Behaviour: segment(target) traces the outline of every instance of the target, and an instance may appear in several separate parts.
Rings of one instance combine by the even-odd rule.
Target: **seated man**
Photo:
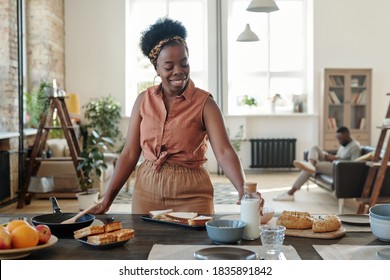
[[[318,146],[314,146],[309,150],[308,157],[309,162],[296,160],[294,162],[294,166],[303,171],[300,174],[290,190],[273,198],[276,201],[294,201],[294,193],[299,190],[304,183],[309,179],[311,175],[315,173],[332,174],[333,172],[333,160],[354,160],[361,155],[361,149],[360,144],[351,137],[349,129],[343,126],[337,129],[336,137],[340,145],[336,155],[330,154],[323,150]]]

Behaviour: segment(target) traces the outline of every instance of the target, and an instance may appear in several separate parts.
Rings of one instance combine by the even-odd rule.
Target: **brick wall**
[[[29,88],[38,87],[41,82],[51,82],[55,78],[60,87],[65,88],[65,42],[64,38],[65,34],[64,27],[64,0],[28,0],[26,3],[26,32],[27,36],[26,41],[28,74],[27,81]]]
[[[17,45],[17,8],[15,0],[0,0],[0,79],[0,131],[18,131],[18,125],[19,121],[18,116],[18,68]]]
[[[42,82],[51,82],[55,77],[59,86],[65,88],[64,82],[65,80],[64,27],[64,0],[23,0],[25,7],[25,24],[26,28],[25,32],[26,50],[27,58],[25,59],[27,76],[25,81],[27,88],[31,89],[37,87]],[[17,1],[13,0],[0,0],[0,131],[13,132],[19,131],[19,109],[18,86],[18,56],[17,33]],[[0,149],[12,151],[10,159],[11,198],[16,197],[16,192],[18,189],[18,154],[14,152],[18,150],[19,142],[17,137],[13,138],[0,140]],[[0,177],[0,187],[4,187],[1,183]]]

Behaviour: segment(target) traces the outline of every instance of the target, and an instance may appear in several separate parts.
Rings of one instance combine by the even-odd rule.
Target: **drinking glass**
[[[265,258],[269,260],[278,260],[280,255],[282,246],[283,244],[285,233],[286,228],[283,226],[266,225],[262,225],[261,227],[260,225],[261,240],[263,249],[265,252]]]

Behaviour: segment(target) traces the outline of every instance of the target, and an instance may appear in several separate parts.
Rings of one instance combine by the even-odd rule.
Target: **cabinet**
[[[371,99],[371,91],[372,69],[324,69],[322,84],[323,93],[322,91],[323,112],[321,120],[322,127],[321,134],[322,146],[328,150],[334,150],[338,148],[339,144],[335,135],[338,127],[345,126],[350,129],[352,137],[358,141],[363,145],[370,145]]]

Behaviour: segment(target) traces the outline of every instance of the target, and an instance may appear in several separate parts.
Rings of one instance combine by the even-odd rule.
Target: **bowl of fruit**
[[[12,220],[6,224],[0,225],[0,259],[14,259],[26,257],[35,251],[52,246],[57,243],[58,239],[56,236],[52,235],[49,227],[45,225],[40,225],[34,226],[24,220]]]

